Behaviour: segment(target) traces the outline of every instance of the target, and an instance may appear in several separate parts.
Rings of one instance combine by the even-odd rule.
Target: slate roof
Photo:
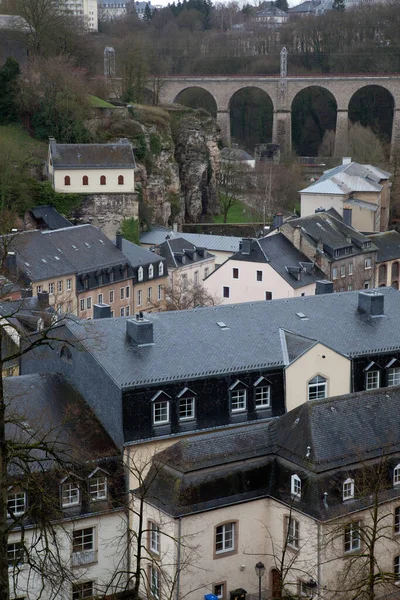
[[[267,496],[285,497],[280,481],[288,488],[291,473],[296,472],[312,480],[314,485],[306,487],[298,506],[304,512],[328,518],[354,510],[355,505],[343,503],[341,497],[328,499],[331,505],[327,510],[323,504],[323,492],[329,482],[334,485],[333,476],[342,469],[339,486],[343,481],[343,473],[382,456],[398,455],[400,448],[400,424],[398,418],[400,406],[400,386],[350,394],[318,401],[308,402],[272,421],[242,426],[238,429],[211,433],[181,441],[159,453],[153,461],[158,465],[148,478],[154,477],[151,488],[152,502],[173,515],[188,514]],[[398,496],[399,490],[382,491],[387,497]]]
[[[129,261],[132,267],[137,267],[162,262],[166,263],[166,259],[163,257],[151,251],[129,241],[123,238],[122,241],[122,252]],[[166,269],[163,274],[167,275]]]
[[[306,188],[300,190],[300,193],[317,194],[327,194],[340,195],[347,194],[351,192],[379,192],[383,189],[379,181],[389,179],[391,174],[388,172],[371,165],[362,165],[351,161],[350,163],[338,166],[325,172],[316,182]]]
[[[384,297],[384,316],[369,318],[358,310],[358,291],[331,294],[200,308],[192,310],[149,314],[145,316],[153,325],[154,345],[139,347],[126,335],[126,318],[111,318],[85,322],[83,345],[119,387],[124,388],[154,384],[161,388],[164,382],[199,378],[238,371],[252,371],[286,365],[286,346],[281,340],[283,330],[318,341],[349,357],[392,352],[400,349],[400,294],[392,288],[378,288]],[[82,334],[80,325],[69,321],[65,326],[79,338]],[[227,327],[222,329],[217,322],[224,322]]]
[[[147,244],[156,245],[160,244],[165,240],[168,235],[170,239],[182,237],[193,244],[198,247],[204,247],[211,251],[232,252],[237,252],[242,238],[231,236],[225,236],[206,234],[185,233],[173,232],[172,230],[164,228],[155,228],[141,235],[140,240],[141,244]]]
[[[292,288],[297,289],[309,285],[324,277],[323,273],[318,267],[314,267],[308,258],[304,254],[297,250],[291,242],[281,233],[255,240],[250,240],[250,254],[244,254],[240,251],[232,256],[229,260],[240,260],[248,262],[253,262],[268,263]],[[290,267],[301,268],[300,279],[296,279],[297,275],[291,274]],[[214,276],[218,277],[218,273]]]
[[[0,15],[0,30],[13,30],[15,29],[19,31],[30,31],[30,28],[26,20],[22,17],[18,15]]]
[[[342,221],[324,212],[320,212],[308,216],[290,220],[286,222],[292,227],[300,226],[302,230],[302,235],[305,235],[309,242],[314,246],[318,246],[318,242],[322,242],[324,250],[328,256],[335,258],[332,254],[332,251],[352,246],[354,255],[363,252],[370,252],[376,250],[374,243],[368,248],[363,249],[362,245],[370,241],[370,238],[347,225]]]
[[[99,169],[135,168],[135,162],[132,147],[127,139],[121,139],[118,143],[98,144],[58,144],[54,139],[50,139],[50,150],[54,169],[63,169],[68,168],[82,169],[84,168]]]
[[[14,251],[17,255],[17,263],[20,271],[26,274],[30,281],[39,281],[54,277],[77,273],[90,272],[97,269],[126,264],[126,258],[104,234],[97,228],[90,225],[81,225],[49,231],[28,231],[19,233],[12,237],[7,247],[7,251]]]
[[[244,150],[239,148],[230,148],[224,147],[220,153],[220,157],[222,160],[237,161],[254,161],[255,159]],[[287,13],[282,13],[285,14]]]
[[[168,268],[178,268],[185,265],[195,264],[209,258],[213,258],[213,255],[209,253],[203,248],[199,247],[182,237],[168,239],[159,245],[159,254],[165,258]],[[194,252],[196,252],[196,257],[194,257]],[[184,257],[184,262],[180,259]]]
[[[400,257],[400,233],[393,231],[384,232],[369,236],[373,243],[378,249],[376,260],[378,263],[396,259]]]
[[[46,225],[48,229],[54,230],[66,227],[71,227],[72,223],[58,212],[53,206],[47,205],[32,207],[31,211],[35,219],[42,221]]]

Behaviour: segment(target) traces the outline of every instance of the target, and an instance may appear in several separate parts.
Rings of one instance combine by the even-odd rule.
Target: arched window
[[[106,185],[106,176],[102,175],[100,178],[100,185]]]
[[[162,276],[164,272],[164,267],[163,262],[160,262],[159,265],[158,270],[159,272],[159,276]]]
[[[399,464],[394,468],[393,475],[393,485],[395,486],[400,485],[400,464]]]
[[[301,498],[301,480],[297,474],[293,474],[291,477],[291,495],[297,498]]]
[[[318,375],[308,382],[308,400],[322,399],[327,397],[327,380],[320,375]]]
[[[82,181],[82,185],[87,186],[89,183],[88,176],[84,175],[86,176],[83,176]]]
[[[149,279],[152,279],[154,274],[154,268],[152,264],[150,264],[149,267],[148,271],[148,275]]]
[[[64,177],[64,185],[66,186],[70,186],[70,175],[69,177],[68,175]]]
[[[143,281],[143,268],[141,267],[139,267],[138,272],[138,281]]]
[[[354,480],[350,478],[349,478],[344,481],[343,486],[343,501],[347,500],[355,498],[354,497]]]
[[[124,185],[124,177],[123,175],[119,175],[118,178],[118,185]]]

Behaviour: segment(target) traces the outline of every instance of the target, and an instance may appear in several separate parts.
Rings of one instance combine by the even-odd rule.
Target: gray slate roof
[[[225,236],[206,234],[198,234],[185,232],[183,233],[176,233],[169,229],[159,227],[153,229],[150,231],[145,233],[140,236],[140,243],[145,244],[158,245],[165,241],[167,235],[171,239],[179,237],[182,237],[193,244],[198,247],[204,247],[211,251],[233,252],[237,252],[242,238],[231,236]]]
[[[376,260],[376,262],[383,262],[400,258],[400,234],[396,231],[388,231],[369,236],[369,237],[378,249]]]
[[[317,267],[309,268],[303,270],[300,275],[300,280],[291,274],[287,267],[302,267],[302,264],[311,267],[312,264],[306,256],[295,248],[293,244],[281,233],[273,235],[256,240],[251,240],[250,254],[244,254],[240,251],[232,256],[229,260],[242,260],[248,262],[253,262],[268,263],[292,288],[297,289],[309,285],[324,277],[322,271]],[[218,277],[218,272],[215,272],[214,277]]]
[[[183,311],[150,314],[146,317],[154,326],[154,345],[138,347],[126,336],[126,318],[113,318],[85,322],[83,344],[117,385],[123,388],[155,384],[161,388],[164,382],[198,378],[244,370],[250,371],[286,365],[287,359],[286,344],[282,344],[282,329],[318,341],[347,356],[356,356],[389,352],[400,349],[400,293],[392,288],[378,288],[384,297],[385,313],[382,317],[368,318],[358,310],[358,292],[349,292],[249,303],[227,305]],[[78,338],[82,335],[80,325],[69,321],[66,325]],[[222,329],[217,322],[224,322],[227,327]]]
[[[166,263],[166,259],[163,257],[155,253],[129,241],[123,238],[122,241],[122,252],[129,261],[132,267],[137,267],[162,262]]]
[[[340,195],[347,194],[351,192],[379,192],[382,188],[380,181],[390,179],[390,173],[372,165],[363,165],[355,162],[351,162],[328,170],[314,183],[306,188],[300,190],[300,193],[319,194],[327,194]]]
[[[77,169],[88,168],[96,169],[109,168],[135,168],[135,162],[132,147],[127,139],[121,139],[118,143],[98,144],[58,144],[54,139],[50,139],[50,150],[54,169],[58,169],[73,168]]]
[[[58,212],[53,206],[47,205],[38,206],[31,209],[33,216],[37,219],[43,221],[48,228],[49,229],[53,230],[72,226],[72,223]]]
[[[14,235],[6,250],[16,252],[19,269],[28,276],[31,281],[38,281],[68,274],[90,272],[96,269],[126,264],[126,258],[104,234],[97,228],[90,225],[80,225],[49,231],[27,231]]]
[[[199,247],[182,237],[168,239],[159,245],[159,254],[165,258],[168,268],[178,268],[186,265],[195,264],[213,256],[204,249]],[[184,256],[184,263],[179,259]],[[195,251],[197,255],[193,255]],[[204,257],[204,251],[206,255]]]

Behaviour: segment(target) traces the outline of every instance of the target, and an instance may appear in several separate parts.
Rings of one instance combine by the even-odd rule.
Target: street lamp
[[[261,600],[261,581],[265,571],[265,567],[263,563],[260,560],[255,566],[255,570],[257,575],[259,579],[259,600]]]

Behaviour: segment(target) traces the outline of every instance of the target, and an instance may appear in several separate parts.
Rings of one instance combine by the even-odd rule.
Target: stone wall
[[[122,221],[126,218],[138,218],[139,214],[138,207],[138,197],[136,192],[129,194],[92,194],[84,195],[80,206],[73,214],[71,220],[74,224],[90,224],[100,228],[106,236],[113,240],[117,231],[120,227]]]

